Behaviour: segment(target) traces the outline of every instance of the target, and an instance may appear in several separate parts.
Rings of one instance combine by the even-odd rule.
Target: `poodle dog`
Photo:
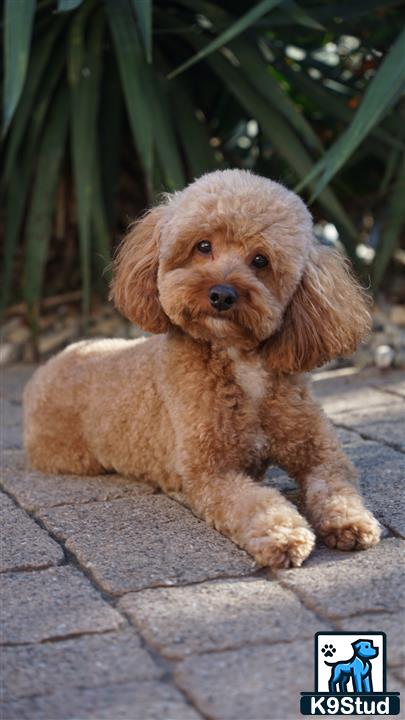
[[[204,175],[180,192],[172,194],[133,225],[118,251],[111,294],[121,313],[155,337],[132,341],[117,339],[78,342],[57,355],[36,372],[25,390],[25,446],[32,465],[43,472],[89,474],[113,471],[148,482],[182,501],[197,515],[251,554],[259,566],[281,567],[300,566],[314,548],[315,530],[329,546],[345,550],[367,548],[379,542],[380,528],[357,492],[355,470],[342,450],[333,428],[309,393],[304,373],[335,357],[352,353],[370,326],[363,290],[353,280],[340,254],[315,242],[310,214],[301,199],[274,181],[239,170],[223,170]],[[278,490],[259,483],[270,463],[284,468],[301,486],[306,519]]]

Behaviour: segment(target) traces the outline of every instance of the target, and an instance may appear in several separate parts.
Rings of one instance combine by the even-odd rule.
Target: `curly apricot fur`
[[[145,480],[186,503],[190,509],[251,554],[259,565],[277,567],[300,566],[314,547],[314,529],[331,546],[343,549],[365,548],[379,541],[379,527],[357,492],[355,471],[341,449],[333,428],[310,395],[303,373],[337,356],[351,354],[370,327],[366,299],[340,254],[315,243],[310,215],[301,199],[278,184],[245,171],[234,170],[207,174],[182,191],[167,197],[132,227],[118,251],[111,294],[120,312],[157,337],[139,341],[112,340],[84,341],[71,346],[37,370],[24,394],[25,446],[33,467],[46,472],[93,474],[114,471]],[[284,468],[302,487],[305,517],[276,490],[259,482],[271,462]],[[209,290],[215,284],[233,285],[239,300],[223,314],[210,304]],[[268,266],[257,270],[251,263],[257,253],[267,256]],[[212,252],[202,255],[195,246],[202,240],[210,240]]]

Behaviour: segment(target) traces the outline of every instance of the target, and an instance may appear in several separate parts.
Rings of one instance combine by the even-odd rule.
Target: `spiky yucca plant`
[[[2,304],[24,297],[33,322],[38,315],[42,295],[81,285],[84,312],[110,258],[112,240],[128,221],[128,213],[141,210],[159,191],[180,188],[192,178],[217,167],[248,167],[297,188],[313,203],[314,214],[335,224],[347,251],[360,271],[365,268],[377,287],[400,236],[405,206],[405,131],[403,93],[405,77],[404,1],[372,0],[337,4],[324,0],[221,0],[4,0],[3,165],[1,184],[5,207]],[[364,266],[357,250],[365,216],[372,215],[373,230],[368,237],[373,264]]]

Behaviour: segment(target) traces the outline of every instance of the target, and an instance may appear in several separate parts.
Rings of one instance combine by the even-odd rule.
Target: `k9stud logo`
[[[357,632],[345,632],[317,633],[315,637],[315,692],[302,692],[301,703],[301,714],[308,715],[399,715],[399,692],[387,692],[386,683],[386,635],[382,632],[370,631],[359,631]]]

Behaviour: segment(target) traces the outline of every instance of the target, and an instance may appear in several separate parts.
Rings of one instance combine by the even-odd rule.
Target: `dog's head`
[[[358,656],[364,659],[377,657],[379,652],[378,648],[374,647],[371,640],[366,640],[360,639],[355,642],[351,644]]]
[[[321,246],[314,242],[311,215],[298,196],[276,183],[241,170],[225,170],[205,175],[180,192],[167,197],[163,204],[151,210],[131,228],[117,255],[112,295],[122,313],[147,331],[161,333],[174,324],[196,339],[221,342],[229,346],[251,349],[261,346],[273,368],[280,371],[293,372],[311,369],[334,357],[351,353],[367,330],[369,319],[362,291],[351,276],[345,261],[337,252]]]

